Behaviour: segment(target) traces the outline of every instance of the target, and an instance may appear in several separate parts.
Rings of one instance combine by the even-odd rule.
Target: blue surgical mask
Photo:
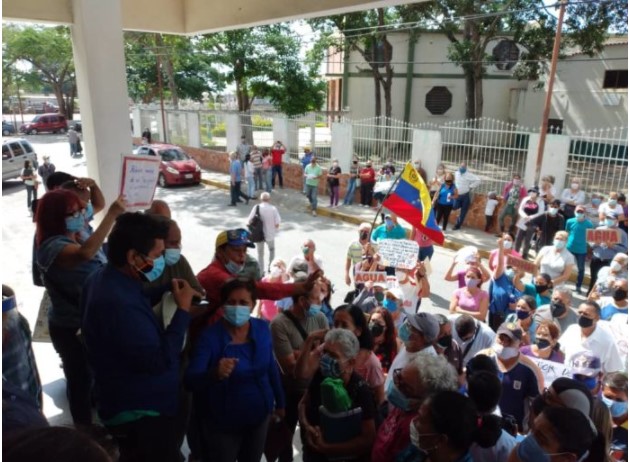
[[[249,306],[243,305],[225,305],[223,311],[223,316],[226,321],[234,326],[238,327],[242,326],[248,322],[251,314],[251,310]]]
[[[615,224],[616,223],[615,220],[611,219],[605,219],[605,225],[608,227],[613,227]]]
[[[181,249],[179,248],[167,248],[164,252],[165,261],[166,265],[170,266],[174,265],[180,260],[181,254]]]
[[[394,224],[393,220],[389,218],[385,218],[385,224],[387,228],[393,228]]]
[[[578,221],[583,221],[585,218],[585,214],[582,212],[576,212],[575,215]]]
[[[309,308],[306,313],[308,317],[313,317],[320,313],[322,308],[322,305],[318,304],[311,304]]]
[[[562,240],[558,239],[555,239],[553,242],[554,247],[559,250],[564,249],[566,242]]]
[[[341,378],[341,372],[339,362],[328,354],[324,353],[320,359],[320,370],[324,377],[335,378]]]
[[[511,268],[509,268],[504,271],[505,276],[510,280],[514,280],[513,279],[515,275],[515,271]]]
[[[67,231],[72,232],[78,232],[82,230],[85,226],[85,216],[81,213],[79,213],[78,216],[70,216],[65,218],[66,227]]]
[[[387,389],[386,393],[387,401],[392,405],[406,412],[411,411],[411,406],[409,398],[404,395],[391,380]]]
[[[87,211],[85,212],[86,218],[89,222],[90,221],[93,219],[94,215],[94,211],[93,206],[91,202],[88,202],[85,209]]]
[[[595,377],[588,377],[582,378],[584,377],[578,377],[580,378],[573,377],[573,379],[578,381],[584,384],[588,389],[588,390],[592,390],[597,386],[598,382],[597,378]],[[605,399],[604,396],[603,399]]]
[[[389,299],[385,298],[382,303],[383,303],[383,307],[389,311],[389,312],[393,312],[397,311],[397,302],[394,300]]]
[[[551,462],[551,456],[554,456],[567,453],[566,452],[550,454],[545,451],[538,443],[533,434],[528,434],[517,447],[517,455],[521,462]]]
[[[616,207],[617,203],[617,200],[613,199],[609,199],[608,204],[611,207]]]
[[[604,404],[608,407],[612,416],[616,418],[621,416],[627,413],[628,406],[627,402],[616,401],[608,398],[602,395],[602,400]]]
[[[597,206],[601,204],[601,199],[597,198],[593,198],[591,201],[592,205],[593,205]]]
[[[459,171],[461,174],[465,174],[467,170],[467,168],[463,167],[461,167],[460,166]]]
[[[231,260],[224,264],[226,268],[230,273],[235,275],[241,272],[244,268],[244,263],[243,265],[239,265]]]
[[[141,277],[148,282],[152,282],[158,279],[162,274],[164,270],[165,266],[165,260],[163,255],[161,255],[157,258],[153,259],[153,263],[141,270],[136,268]]]
[[[404,322],[398,331],[398,336],[403,343],[406,343],[410,341],[410,336],[411,334],[410,329],[407,322]]]

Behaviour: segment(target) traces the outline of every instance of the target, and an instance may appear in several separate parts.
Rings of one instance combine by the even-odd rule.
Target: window
[[[3,160],[7,160],[11,159],[11,154],[9,150],[8,146],[4,145],[2,147],[2,158]]]
[[[549,118],[548,121],[548,128],[547,133],[554,134],[562,134],[563,128],[563,123],[564,123],[563,119],[555,119]]]
[[[434,87],[426,94],[425,102],[425,106],[432,115],[442,115],[450,109],[452,105],[452,93],[445,87],[440,86]]]
[[[24,150],[22,146],[19,142],[12,142],[14,143],[10,143],[10,148],[13,152],[15,157],[21,156],[25,154]]]
[[[606,70],[605,73],[603,85],[603,88],[611,89],[620,88],[628,88],[628,70]]]
[[[492,55],[496,62],[495,65],[499,70],[511,70],[516,64],[520,56],[520,51],[516,43],[512,40],[503,39],[493,48]]]

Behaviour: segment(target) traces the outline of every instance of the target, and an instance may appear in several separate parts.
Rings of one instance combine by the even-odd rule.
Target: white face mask
[[[575,190],[579,188],[579,184],[577,183],[571,183],[571,189]]]
[[[619,272],[622,270],[622,265],[616,261],[612,261],[610,264],[610,268],[612,271]]]
[[[504,241],[503,246],[504,249],[509,250],[512,248],[513,244],[513,242],[509,240],[505,240],[507,241]]]
[[[518,349],[511,347],[505,347],[499,343],[495,343],[492,348],[498,357],[504,360],[507,360],[513,358],[519,354]]]

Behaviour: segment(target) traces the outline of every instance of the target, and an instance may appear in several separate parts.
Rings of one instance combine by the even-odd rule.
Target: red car
[[[199,184],[201,180],[201,169],[197,163],[180,148],[178,146],[166,144],[152,144],[141,146],[135,150],[135,154],[140,155],[160,156],[162,161],[160,167],[160,172],[158,180],[158,184],[162,187],[173,185],[188,184]]]

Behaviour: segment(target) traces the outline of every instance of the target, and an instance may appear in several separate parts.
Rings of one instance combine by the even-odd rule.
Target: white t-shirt
[[[598,211],[599,215],[601,214],[606,215],[611,212],[611,213],[615,213],[618,216],[624,215],[623,209],[621,205],[619,204],[615,204],[617,205],[613,208],[609,206],[608,202],[603,202],[599,207]]]
[[[276,207],[266,202],[261,202],[260,204],[253,207],[247,220],[250,221],[256,213],[256,209],[259,205],[260,215],[263,225],[265,241],[269,242],[273,241],[277,232],[277,227],[282,222],[278,211]]]
[[[582,337],[581,328],[579,325],[571,325],[559,339],[560,347],[566,358],[570,358],[579,351],[586,350],[590,351],[600,358],[601,362],[601,368],[604,373],[622,370],[624,366],[620,356],[619,351],[614,338],[606,327],[604,321],[599,321],[593,333],[588,337]]]
[[[294,274],[294,267],[298,265],[307,265],[307,261],[304,259],[303,254],[300,256],[296,256],[291,259],[287,268],[287,272],[290,274]],[[315,255],[314,261],[319,268],[323,270],[323,264],[322,259]],[[310,265],[308,265],[308,274],[312,273]]]
[[[541,256],[540,265],[540,273],[548,273],[552,279],[559,277],[564,271],[567,265],[575,265],[575,257],[567,250],[563,248],[560,252],[556,252],[554,246],[545,246],[540,251],[539,255]]]
[[[485,209],[485,215],[487,216],[491,216],[493,215],[498,204],[498,200],[496,199],[487,199],[487,201]]]
[[[483,448],[475,443],[470,447],[470,452],[474,461],[493,462],[505,462],[507,461],[512,450],[517,445],[517,440],[510,434],[503,429],[501,435],[493,447]]]

